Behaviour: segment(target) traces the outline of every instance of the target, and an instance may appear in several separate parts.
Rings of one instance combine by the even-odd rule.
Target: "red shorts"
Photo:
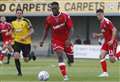
[[[52,42],[52,48],[55,52],[57,49],[61,49],[64,50],[67,55],[73,55],[73,46],[71,42],[71,45],[68,47],[65,46],[65,42],[62,42],[55,40],[53,41]]]
[[[116,40],[110,47],[106,41],[102,46],[101,50],[104,50],[109,52],[109,56],[115,56],[116,54],[116,52],[117,48],[118,44]]]

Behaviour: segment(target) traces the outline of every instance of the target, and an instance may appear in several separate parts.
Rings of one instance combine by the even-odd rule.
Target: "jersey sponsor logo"
[[[54,26],[53,27],[54,31],[55,30],[64,26],[66,24],[64,23]]]
[[[22,32],[22,29],[16,29],[15,32]]]

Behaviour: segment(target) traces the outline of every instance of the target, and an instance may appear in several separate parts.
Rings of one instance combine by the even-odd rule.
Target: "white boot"
[[[66,74],[64,77],[64,81],[70,80],[69,79],[67,75]]]
[[[0,64],[3,64],[2,60],[1,62],[0,60]]]
[[[108,77],[110,75],[106,72],[104,72],[102,73],[97,77]]]

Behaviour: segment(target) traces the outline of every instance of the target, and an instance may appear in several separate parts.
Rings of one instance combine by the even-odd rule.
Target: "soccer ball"
[[[47,81],[49,78],[49,73],[46,71],[40,71],[38,74],[38,80],[43,81]]]

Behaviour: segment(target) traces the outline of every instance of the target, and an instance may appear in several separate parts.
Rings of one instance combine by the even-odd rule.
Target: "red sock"
[[[68,73],[66,71],[66,67],[65,63],[59,63],[59,66],[61,74],[64,76]]]
[[[105,59],[102,59],[101,62],[102,70],[103,72],[107,72],[107,64]]]
[[[4,54],[0,53],[0,61],[3,61],[4,57]]]
[[[119,61],[120,57],[120,50],[116,55],[116,56]]]

